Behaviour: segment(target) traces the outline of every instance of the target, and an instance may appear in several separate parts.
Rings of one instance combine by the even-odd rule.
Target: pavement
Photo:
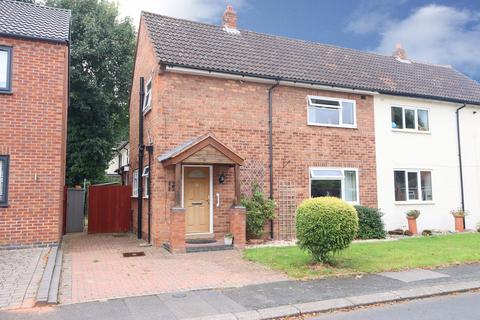
[[[325,279],[306,281],[281,281],[231,288],[203,290],[159,294],[66,305],[53,307],[17,310],[0,313],[1,320],[46,319],[122,319],[129,320],[154,319],[177,320],[183,319],[214,320],[269,319],[358,307],[382,303],[395,302],[480,289],[480,264],[469,264],[429,270],[416,270],[351,277]]]
[[[0,250],[0,309],[27,308],[33,307],[36,302],[36,295],[38,290],[51,248],[35,248],[31,249],[5,250]]]
[[[382,305],[382,306],[365,309],[361,309],[345,312],[332,313],[317,317],[307,319],[314,320],[363,320],[367,319],[384,320],[402,320],[406,319],[417,320],[455,320],[459,319],[468,320],[476,320],[480,319],[480,309],[475,307],[480,304],[480,293],[476,292],[474,293],[467,293],[451,296],[436,297],[397,304]]]

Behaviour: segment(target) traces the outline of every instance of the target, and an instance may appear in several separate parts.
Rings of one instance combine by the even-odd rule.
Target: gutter
[[[289,86],[306,88],[339,92],[352,93],[366,95],[374,95],[379,94],[379,92],[352,88],[343,88],[306,81],[296,81],[284,79],[268,77],[262,77],[251,75],[246,75],[242,73],[225,72],[219,72],[180,66],[170,64],[166,64],[165,72],[214,77],[224,79],[245,81],[268,84],[276,84],[284,86]]]
[[[268,131],[269,141],[269,198],[273,200],[273,181],[274,183],[273,174],[273,109],[272,105],[273,99],[273,89],[280,85],[278,79],[275,84],[271,86],[268,90],[268,127],[269,133]],[[270,235],[272,240],[274,237],[274,223],[272,218],[270,221]]]
[[[185,65],[175,64],[165,62],[164,65],[166,66],[164,72],[168,72],[193,75],[207,76],[225,79],[247,81],[259,83],[265,83],[274,84],[278,81],[280,85],[307,88],[337,92],[352,93],[362,95],[374,95],[383,94],[388,95],[433,100],[454,103],[464,103],[466,100],[458,99],[454,99],[428,95],[410,94],[392,91],[364,88],[366,89],[359,89],[352,87],[342,87],[316,82],[277,78],[266,76],[260,76],[252,74],[247,74],[240,72],[227,71],[223,72],[193,67]],[[467,101],[468,104],[480,106],[480,101]]]
[[[461,205],[462,211],[466,212],[465,211],[465,207],[464,188],[463,167],[462,157],[461,140],[460,119],[460,110],[464,109],[466,106],[465,102],[461,107],[457,108],[455,112],[456,113],[457,135],[458,154],[459,162],[460,183],[461,197]],[[465,229],[465,216],[463,219],[463,225]]]

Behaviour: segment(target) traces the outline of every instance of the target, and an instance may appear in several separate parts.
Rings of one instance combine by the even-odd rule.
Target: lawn
[[[452,235],[410,238],[393,241],[354,243],[347,249],[336,255],[332,266],[328,266],[317,263],[313,263],[309,255],[301,250],[296,246],[255,248],[245,250],[244,258],[257,262],[276,270],[282,271],[294,278],[311,278],[331,276],[399,270],[413,268],[425,268],[480,261],[480,233],[465,233]]]

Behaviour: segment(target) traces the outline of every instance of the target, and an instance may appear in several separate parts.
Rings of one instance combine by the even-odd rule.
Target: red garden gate
[[[131,231],[131,186],[109,185],[93,185],[89,187],[88,196],[88,233],[118,233]]]

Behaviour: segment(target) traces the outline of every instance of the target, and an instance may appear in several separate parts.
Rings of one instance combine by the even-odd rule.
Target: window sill
[[[137,196],[133,196],[132,194],[131,198],[137,199],[139,197]]]
[[[433,201],[395,201],[395,205],[433,205],[436,203]]]
[[[149,196],[143,196],[143,199],[149,199]]]
[[[326,124],[308,123],[306,124],[309,126],[325,127],[336,128],[353,129],[357,129],[357,126],[355,125],[340,125]]]
[[[431,133],[431,131],[422,131],[416,130],[400,129],[396,129],[392,128],[391,131],[394,132],[408,133],[417,134],[430,135]]]
[[[144,110],[142,110],[143,114],[143,116],[146,116],[152,109],[151,105],[150,107]]]
[[[8,208],[9,206],[9,204],[0,204],[0,208]]]
[[[0,90],[0,94],[13,95],[13,91],[11,90]]]

